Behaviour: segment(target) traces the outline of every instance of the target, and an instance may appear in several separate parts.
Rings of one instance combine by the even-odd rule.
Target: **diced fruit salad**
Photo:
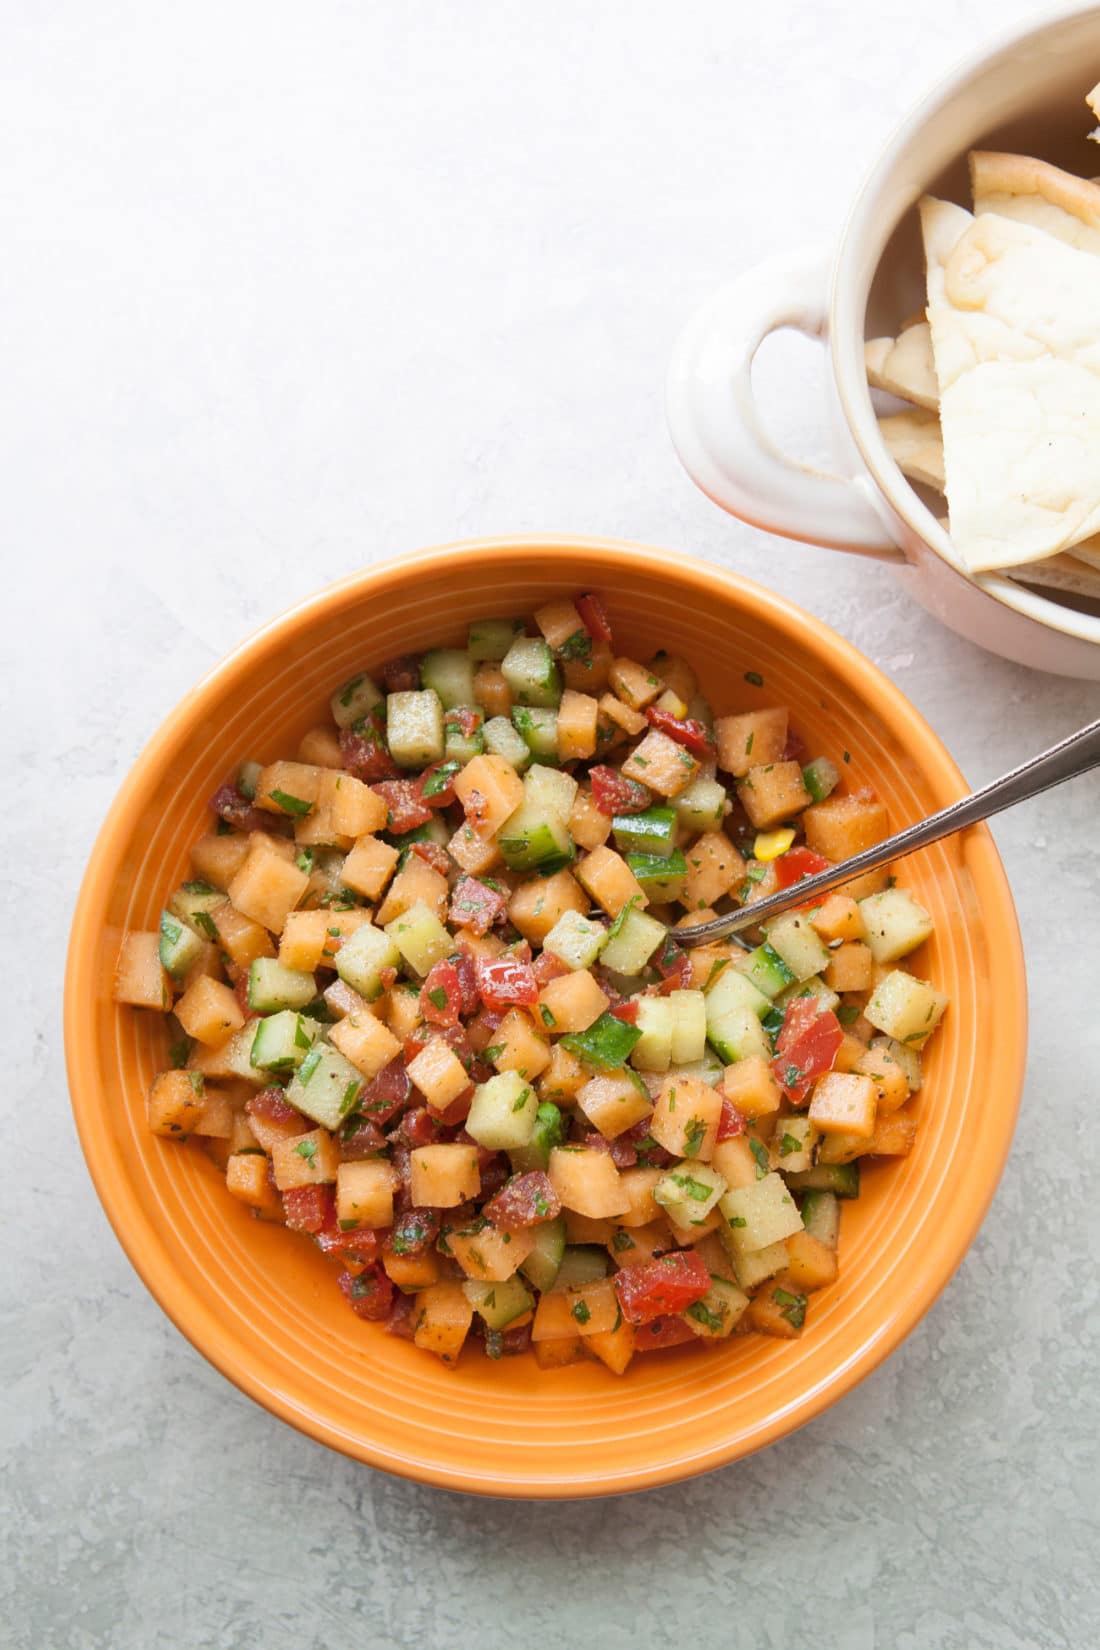
[[[884,872],[757,929],[755,950],[731,942],[682,948],[676,930],[762,898],[885,837],[885,806],[826,756],[808,752],[757,671],[743,673],[754,708],[715,718],[687,661],[664,652],[644,661],[617,652],[605,603],[592,594],[542,606],[532,620],[489,618],[470,626],[467,646],[399,657],[336,688],[329,719],[306,733],[293,759],[248,762],[212,797],[213,826],[191,849],[192,876],[170,894],[157,931],[126,933],[119,956],[115,1000],[169,1015],[170,1062],[150,1086],[148,1126],[169,1141],[200,1140],[236,1200],[314,1241],[335,1263],[348,1308],[453,1365],[470,1339],[491,1359],[532,1349],[544,1369],[592,1356],[620,1375],[638,1353],[750,1331],[793,1339],[803,1332],[810,1294],[836,1279],[841,1200],[858,1197],[862,1159],[906,1156],[914,1140],[922,1050],[946,1008],[946,997],[904,964],[933,930],[928,914]]]

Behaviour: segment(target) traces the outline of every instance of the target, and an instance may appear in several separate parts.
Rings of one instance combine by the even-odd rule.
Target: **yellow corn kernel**
[[[787,852],[795,840],[795,831],[789,828],[757,833],[754,843],[754,858],[761,862],[771,862]]]

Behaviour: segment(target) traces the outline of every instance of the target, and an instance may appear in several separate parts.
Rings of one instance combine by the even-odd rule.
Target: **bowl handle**
[[[700,488],[723,508],[757,526],[794,539],[894,562],[906,560],[876,509],[869,479],[823,473],[784,454],[772,441],[759,419],[751,378],[752,361],[764,338],[786,326],[823,341],[827,336],[830,256],[824,249],[809,247],[760,263],[718,291],[691,319],[675,345],[667,383],[667,414],[673,440],[683,464]]]

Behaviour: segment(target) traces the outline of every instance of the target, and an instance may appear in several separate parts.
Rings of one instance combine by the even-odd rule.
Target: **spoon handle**
[[[1090,770],[1100,765],[1100,720],[1095,721],[997,779],[857,855],[733,913],[692,928],[677,930],[677,942],[691,946],[730,936],[831,891],[854,878],[892,862]]]

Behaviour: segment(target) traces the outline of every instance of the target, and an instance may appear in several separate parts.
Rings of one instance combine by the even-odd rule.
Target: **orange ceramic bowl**
[[[143,752],[114,804],[93,852],[76,911],[66,982],[65,1039],[74,1109],[85,1154],[104,1207],[134,1266],[177,1327],[233,1382],[274,1413],[322,1442],[388,1471],[453,1489],[504,1496],[573,1497],[623,1492],[681,1479],[755,1451],[807,1421],[854,1386],[911,1331],[957,1268],[992,1198],[1009,1145],[1024,1070],[1026,1001],[1020,935],[1004,874],[989,833],[979,828],[910,859],[903,875],[937,924],[925,966],[953,1003],[928,1061],[917,1145],[909,1158],[869,1169],[860,1200],[844,1207],[839,1282],[813,1297],[804,1338],[790,1343],[751,1334],[713,1348],[683,1348],[639,1358],[621,1379],[594,1363],[542,1374],[530,1356],[494,1363],[469,1352],[456,1372],[348,1311],[330,1264],[301,1236],[252,1220],[196,1145],[179,1147],[152,1136],[145,1126],[144,1093],[166,1050],[161,1020],[111,1002],[112,973],[122,930],[154,927],[165,893],[186,873],[188,846],[204,829],[207,799],[245,757],[273,760],[321,718],[330,690],[356,670],[428,644],[460,644],[472,617],[528,614],[542,601],[592,587],[605,592],[622,652],[646,658],[660,645],[688,656],[719,713],[760,704],[743,672],[759,671],[815,753],[851,757],[851,774],[876,784],[898,826],[959,797],[966,787],[943,746],[894,686],[840,637],[778,596],[681,555],[597,539],[529,539],[456,544],[377,567],[325,590],[254,635],[187,696]]]

